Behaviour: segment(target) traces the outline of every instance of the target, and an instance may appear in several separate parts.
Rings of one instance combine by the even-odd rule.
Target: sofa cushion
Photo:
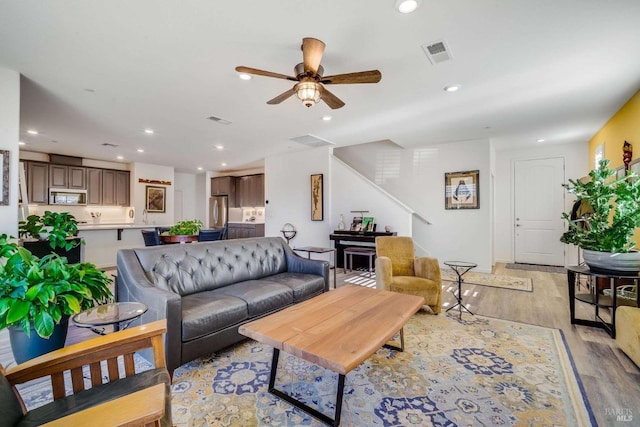
[[[185,342],[210,334],[226,327],[242,321],[248,318],[248,314],[247,303],[242,299],[233,296],[221,294],[214,291],[207,291],[182,297],[182,341]]]
[[[223,295],[227,295],[239,298],[246,302],[249,316],[253,317],[261,315],[277,309],[282,308],[293,303],[293,290],[288,286],[271,281],[262,279],[264,280],[251,280],[233,284],[217,290],[213,292]]]
[[[293,292],[293,299],[295,303],[306,299],[312,296],[322,293],[324,290],[324,281],[323,277],[311,274],[297,273],[290,273],[286,272],[267,277],[263,280],[273,281],[287,286],[291,288]]]
[[[203,291],[212,290],[242,281],[259,279],[286,271],[287,265],[283,246],[284,242],[280,237],[262,238],[207,242],[177,245],[165,245],[134,249],[135,253],[149,280],[161,289],[168,290],[183,296]]]
[[[166,384],[166,392],[169,397],[171,380],[166,368],[149,370],[138,374],[94,387],[52,402],[29,411],[17,425],[21,427],[32,426],[38,426],[94,406],[161,383]],[[170,398],[165,405],[165,412],[169,411],[162,420],[160,425],[171,426],[171,413]]]
[[[9,426],[15,425],[23,416],[22,409],[19,401],[11,385],[4,375],[0,372],[0,420],[4,423]]]

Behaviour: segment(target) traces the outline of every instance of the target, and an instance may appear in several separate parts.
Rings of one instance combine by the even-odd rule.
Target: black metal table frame
[[[620,272],[612,272],[592,270],[585,266],[568,266],[567,271],[568,287],[570,310],[570,318],[571,324],[601,328],[608,332],[611,338],[615,338],[616,333],[615,324],[615,311],[617,308],[617,293],[618,281],[621,279],[634,279],[637,283],[640,278],[637,274]],[[577,297],[575,292],[576,276],[580,275],[584,275],[592,277],[599,277],[609,279],[611,294],[611,305],[599,303],[599,293],[597,289],[597,285],[591,285],[591,291],[593,295],[592,302],[577,299],[595,306],[595,320],[581,319],[575,317],[575,301]],[[611,309],[611,324],[602,318],[599,311],[601,307],[607,307]],[[636,289],[636,303],[640,308],[640,294]]]
[[[445,311],[447,312],[455,308],[455,307],[459,307],[459,317],[461,320],[462,311],[463,309],[470,314],[474,315],[462,302],[461,286],[464,281],[463,276],[469,271],[478,265],[474,263],[463,262],[459,261],[445,261],[444,264],[448,266],[457,274],[458,278],[458,294],[453,293],[456,297],[457,303],[450,307]]]
[[[274,395],[282,399],[324,423],[330,426],[338,427],[340,423],[341,414],[344,391],[345,374],[338,374],[338,383],[336,395],[336,403],[335,414],[333,419],[314,408],[307,405],[303,402],[287,394],[280,390],[275,388],[275,383],[280,351],[280,350],[274,347],[273,352],[268,391]],[[399,330],[400,336],[400,347],[389,344],[385,344],[383,347],[402,352],[404,351],[404,327]]]

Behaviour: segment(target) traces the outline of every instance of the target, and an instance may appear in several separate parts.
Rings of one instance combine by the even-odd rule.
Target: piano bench
[[[348,265],[350,272],[353,268],[353,255],[360,256],[368,256],[369,260],[369,278],[372,275],[374,258],[376,253],[375,249],[372,249],[360,247],[348,247],[343,250],[344,258],[344,273],[346,274]],[[349,264],[347,264],[347,259],[349,259]]]

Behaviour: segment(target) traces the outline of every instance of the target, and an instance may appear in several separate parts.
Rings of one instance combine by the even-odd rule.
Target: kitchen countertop
[[[78,230],[81,231],[104,230],[131,229],[148,229],[160,227],[170,227],[170,225],[144,224],[124,223],[88,223],[84,224],[78,224]]]
[[[229,224],[264,224],[264,222],[250,221],[228,221]]]

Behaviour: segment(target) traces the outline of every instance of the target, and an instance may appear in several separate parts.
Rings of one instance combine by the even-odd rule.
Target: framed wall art
[[[445,209],[479,209],[479,170],[467,171],[445,173]]]
[[[166,187],[146,186],[145,189],[145,207],[148,213],[165,213],[166,209]]]
[[[311,221],[323,221],[323,174],[311,174]]]
[[[0,176],[1,182],[0,205],[9,205],[9,178],[10,152],[7,150],[0,150],[0,165],[2,165],[2,175]]]

